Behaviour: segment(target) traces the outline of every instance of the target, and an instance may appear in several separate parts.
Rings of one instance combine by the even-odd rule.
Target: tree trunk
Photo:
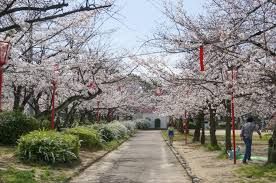
[[[13,111],[21,111],[20,108],[20,104],[21,96],[22,86],[17,86],[13,85],[14,103],[13,101]]]
[[[197,115],[195,119],[196,124],[194,133],[193,142],[199,142],[200,140],[200,134],[201,124],[204,119],[204,116],[203,111],[200,111]]]
[[[189,134],[189,125],[191,118],[187,118],[189,119],[186,119],[186,126],[185,133],[188,134]]]
[[[95,122],[95,115],[92,113],[94,113],[93,110],[91,111],[87,111],[87,117],[88,121],[92,123],[94,120]]]
[[[80,121],[81,123],[85,123],[86,117],[86,111],[85,110],[81,110],[79,111],[80,117]]]
[[[268,163],[271,163],[276,164],[276,130],[274,129],[273,131],[273,135],[272,136],[269,140],[268,156]]]
[[[204,145],[205,143],[205,123],[203,119],[202,123],[202,127],[201,140],[201,144]]]
[[[218,146],[217,140],[216,137],[216,123],[215,116],[216,110],[211,108],[211,104],[209,104],[208,108],[209,106],[210,120],[209,118],[210,122],[210,142],[211,146]]]
[[[183,119],[180,117],[177,121],[177,130],[181,133],[183,134],[184,132],[183,123],[184,125],[184,119]]]
[[[230,100],[226,100],[225,104],[226,110],[225,123],[226,121],[226,132],[225,143],[225,147],[226,153],[229,149],[230,151],[232,146],[231,141],[231,104]]]
[[[68,107],[65,109],[66,113],[64,126],[62,126],[66,128],[68,127],[72,127],[72,125],[74,122],[74,116],[76,112],[76,107],[77,107],[79,103],[73,103],[72,108],[71,106],[70,111]]]
[[[109,122],[113,121],[113,115],[116,109],[112,108],[108,108],[107,118],[107,122]]]

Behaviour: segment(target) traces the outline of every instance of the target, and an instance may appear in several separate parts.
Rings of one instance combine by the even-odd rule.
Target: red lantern
[[[204,71],[204,50],[202,45],[201,44],[199,52],[200,64],[200,71]]]
[[[10,43],[8,42],[0,41],[0,64],[1,66],[5,64],[6,64],[6,63],[8,59],[8,55],[10,48]]]
[[[157,87],[155,93],[156,96],[158,96],[162,95],[162,91],[161,91],[160,87]]]
[[[97,88],[97,86],[95,82],[94,81],[90,82],[87,86],[89,89],[93,89],[93,90]]]
[[[2,68],[4,64],[6,64],[8,60],[8,55],[10,48],[10,43],[8,42],[0,41],[0,111],[2,111],[2,91],[3,75],[3,68]]]

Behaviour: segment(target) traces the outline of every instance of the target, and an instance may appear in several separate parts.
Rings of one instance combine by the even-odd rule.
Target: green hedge
[[[196,125],[195,124],[190,122],[188,128],[191,129],[195,129],[196,127]]]
[[[47,120],[48,119],[44,119],[40,121],[40,129],[45,130],[50,130],[51,128],[51,121]]]
[[[37,162],[45,162],[49,163],[62,162],[69,162],[78,159],[79,155],[79,149],[80,147],[79,138],[76,136],[68,134],[63,134],[58,132],[52,131],[35,131],[21,137],[18,141],[17,153],[20,159],[32,161]]]
[[[98,125],[98,124],[96,125],[92,125],[92,128],[97,129],[101,137],[102,141],[107,142],[109,142],[115,139],[116,138],[114,133],[112,132],[111,128],[109,128],[107,124]]]
[[[29,117],[19,112],[3,112],[1,113],[0,114],[0,143],[8,145],[12,145],[17,143],[16,142],[20,137],[20,136],[28,133],[28,132],[36,130],[40,127],[39,123],[35,118]]]
[[[125,121],[121,122],[117,121],[113,121],[113,122],[105,124],[98,124],[90,125],[89,128],[91,128],[96,129],[99,133],[102,140],[102,141],[107,142],[109,142],[113,140],[118,140],[123,138],[134,133],[136,129],[136,123],[133,121]]]
[[[91,128],[85,127],[77,127],[75,128],[67,129],[65,132],[65,133],[74,135],[78,136],[81,142],[81,147],[92,149],[91,148],[99,147],[101,145],[100,136],[97,130]]]
[[[125,137],[129,134],[128,133],[127,134],[128,130],[123,124],[118,121],[114,121],[112,122],[108,124],[107,123],[107,127],[111,132],[112,130],[113,136],[114,134],[115,139],[120,139]]]
[[[136,123],[133,121],[123,121],[121,122],[128,130],[128,134],[130,135],[134,133],[135,133],[136,127]]]
[[[150,122],[149,121],[144,119],[139,119],[141,120],[136,120],[136,128],[139,129],[146,129],[150,128]]]

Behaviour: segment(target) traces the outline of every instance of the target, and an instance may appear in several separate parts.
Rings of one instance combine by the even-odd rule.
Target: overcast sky
[[[162,0],[116,0],[116,8],[120,9],[119,14],[115,16],[117,20],[112,19],[106,23],[106,28],[119,28],[116,32],[112,37],[113,46],[118,48],[132,50],[137,50],[140,45],[146,40],[146,38],[151,36],[156,28],[159,22],[163,22],[164,16],[160,10],[161,6],[157,4]],[[205,0],[184,0],[184,6],[188,14],[192,15],[196,15],[204,10],[202,6]]]

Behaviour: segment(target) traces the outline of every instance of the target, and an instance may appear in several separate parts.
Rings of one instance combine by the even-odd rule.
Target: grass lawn
[[[36,183],[37,181],[35,179],[35,171],[33,170],[19,170],[10,167],[6,170],[0,170],[0,181],[6,183],[6,182],[17,183]]]
[[[185,141],[185,134],[180,133],[176,131],[175,130],[175,135],[173,141]],[[167,131],[168,130],[163,130],[162,132],[162,136],[167,140],[168,140]],[[186,137],[188,137],[188,141],[190,141],[192,139],[192,135],[190,134]]]
[[[264,165],[254,164],[252,165],[245,165],[235,171],[235,173],[243,180],[240,182],[258,182],[267,183],[276,182],[276,165]]]

